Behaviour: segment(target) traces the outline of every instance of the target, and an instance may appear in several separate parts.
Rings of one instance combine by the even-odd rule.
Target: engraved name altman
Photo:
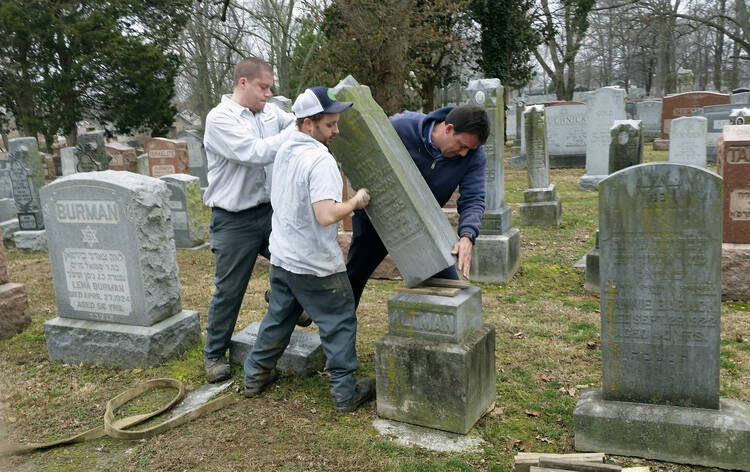
[[[456,322],[455,316],[437,313],[423,313],[415,314],[399,313],[394,323],[395,328],[410,330],[414,330],[418,332],[443,334],[450,335],[455,334],[456,330],[455,322]]]
[[[117,203],[112,201],[91,201],[69,200],[60,200],[55,203],[55,212],[58,222],[63,223],[87,223],[116,224],[120,222],[119,213],[119,209]]]

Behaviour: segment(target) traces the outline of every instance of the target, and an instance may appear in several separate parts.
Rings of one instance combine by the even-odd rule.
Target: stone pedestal
[[[516,273],[520,265],[520,231],[512,226],[512,210],[507,205],[499,210],[486,211],[483,217],[479,235],[476,239],[472,252],[472,259],[470,269],[470,280],[486,283],[504,283],[509,281]]]
[[[15,246],[18,249],[33,252],[47,252],[47,234],[45,229],[33,231],[20,230],[13,233],[13,238]]]
[[[671,462],[750,471],[750,404],[736,400],[722,398],[718,409],[705,409],[603,400],[602,391],[596,390],[583,391],[574,411],[575,449],[581,451],[602,451],[610,454],[639,457]]]
[[[2,238],[0,238],[0,339],[7,339],[22,331],[31,321],[30,313],[24,285],[16,283],[10,283],[7,271],[7,266],[5,252]]]
[[[90,362],[103,366],[121,368],[153,367],[201,343],[199,315],[197,311],[184,310],[151,326],[141,326],[57,317],[44,324],[45,336],[50,360],[54,361],[58,360],[68,363]]]
[[[326,361],[326,357],[322,348],[319,335],[310,332],[295,330],[292,334],[289,344],[276,365],[282,371],[292,370],[298,376],[311,376],[318,372],[323,371]],[[230,345],[230,363],[243,365],[246,357],[251,350],[257,338],[261,322],[254,322],[232,337]]]
[[[750,284],[748,281],[748,273],[750,273],[750,244],[722,243],[722,300],[750,301]]]
[[[462,290],[456,297],[445,297],[400,293],[389,299],[389,333],[376,342],[377,411],[380,417],[462,434],[467,433],[496,398],[494,326],[482,325],[481,292],[477,286]]]
[[[546,188],[532,188],[524,190],[524,202],[520,204],[520,219],[521,225],[538,226],[559,226],[561,219],[562,210],[560,198],[556,194],[554,184]]]

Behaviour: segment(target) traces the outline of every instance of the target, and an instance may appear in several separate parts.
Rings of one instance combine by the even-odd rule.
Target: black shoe
[[[221,382],[230,378],[231,376],[231,372],[229,364],[225,357],[213,359],[208,358],[204,359],[204,368],[207,381],[211,383]]]
[[[268,302],[269,304],[270,296],[270,289],[267,289],[264,293],[264,298],[267,304]]]
[[[357,382],[354,393],[351,399],[345,402],[338,402],[334,401],[334,410],[341,413],[346,413],[351,412],[374,397],[375,391],[375,383],[372,379],[364,378]]]
[[[266,388],[277,380],[280,376],[280,372],[278,369],[274,368],[264,376],[264,379],[259,382],[253,384],[244,388],[243,395],[248,398],[251,398],[256,396],[263,392]]]
[[[302,312],[296,322],[296,325],[302,327],[306,327],[311,325],[313,321],[311,317],[308,315],[306,311],[302,311]]]

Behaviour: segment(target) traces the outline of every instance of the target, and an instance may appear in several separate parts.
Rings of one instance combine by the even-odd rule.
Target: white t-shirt
[[[313,203],[330,199],[341,203],[343,184],[336,161],[324,145],[308,135],[296,130],[280,148],[276,156],[271,191],[271,203],[273,208],[272,229],[270,240],[271,263],[293,273],[313,275],[323,277],[346,270],[343,254],[337,242],[338,224],[334,223],[325,227],[319,224],[314,215]]]

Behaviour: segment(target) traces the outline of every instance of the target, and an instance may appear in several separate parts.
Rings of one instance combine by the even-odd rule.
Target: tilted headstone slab
[[[670,139],[671,120],[684,116],[690,116],[696,111],[706,106],[728,104],[730,103],[730,98],[728,94],[724,94],[713,92],[705,92],[701,91],[676,94],[665,97],[662,102],[662,116],[661,139]]]
[[[76,166],[77,172],[87,172],[108,170],[111,159],[105,148],[104,131],[102,130],[80,133],[77,138],[77,142],[76,153],[78,161]]]
[[[174,229],[175,245],[179,248],[190,248],[204,243],[204,233],[200,218],[202,202],[198,177],[185,174],[172,174],[159,178],[166,182],[170,190],[169,205],[172,211],[172,225]]]
[[[8,157],[13,195],[16,204],[20,230],[36,231],[44,229],[44,221],[39,198],[39,190],[45,183],[42,162],[36,139],[32,137],[11,138],[8,142],[9,150]]]
[[[165,138],[149,138],[144,141],[144,147],[148,157],[149,172],[151,176],[157,178],[166,175],[178,173],[190,174],[188,143]]]
[[[376,382],[378,415],[390,419],[463,434],[469,431],[496,397],[495,350],[494,326],[482,323],[481,290],[477,287],[469,287],[453,297],[400,293],[389,299],[389,333],[376,342]]]
[[[349,75],[333,89],[337,100],[354,102],[354,106],[340,114],[339,124],[340,134],[332,142],[330,146],[354,188],[368,188],[372,200],[366,208],[366,212],[401,273],[407,286],[414,286],[455,263],[451,250],[458,238],[425,182],[401,140],[379,105],[373,100],[369,88],[359,84]]]
[[[611,400],[705,408],[719,408],[719,352],[721,273],[721,179],[714,173],[693,167],[663,163],[651,163],[629,168],[614,174],[600,183],[599,193],[602,353],[603,375],[602,389],[605,400]]]
[[[41,193],[44,211],[48,224],[48,243],[57,303],[60,317],[102,321],[141,326],[150,326],[181,311],[180,287],[169,204],[169,191],[165,182],[127,172],[104,171],[95,173],[80,173],[65,177],[45,186]]]
[[[188,147],[190,174],[199,178],[200,187],[208,187],[207,174],[208,167],[207,158],[203,141],[203,135],[199,131],[193,130],[185,130],[177,136],[177,140],[186,142]]]
[[[642,125],[639,120],[619,120],[614,122],[611,131],[609,173],[613,173],[634,165],[641,164],[643,159],[643,148]]]
[[[718,143],[719,154],[718,167],[717,171],[724,179],[723,212],[723,242],[745,244],[750,243],[750,124],[748,125],[731,125],[724,128],[723,134]]]
[[[683,117],[672,120],[671,125],[671,135],[669,151],[669,162],[675,164],[693,165],[705,168],[707,161],[706,143],[707,133],[707,121],[705,117],[699,116],[693,116],[689,117]]]
[[[586,172],[579,182],[581,188],[590,189],[595,188],[601,179],[608,174],[609,166],[609,153],[611,141],[611,128],[616,120],[622,120],[626,119],[625,108],[625,90],[615,87],[603,87],[585,96],[587,120],[586,143]]]

